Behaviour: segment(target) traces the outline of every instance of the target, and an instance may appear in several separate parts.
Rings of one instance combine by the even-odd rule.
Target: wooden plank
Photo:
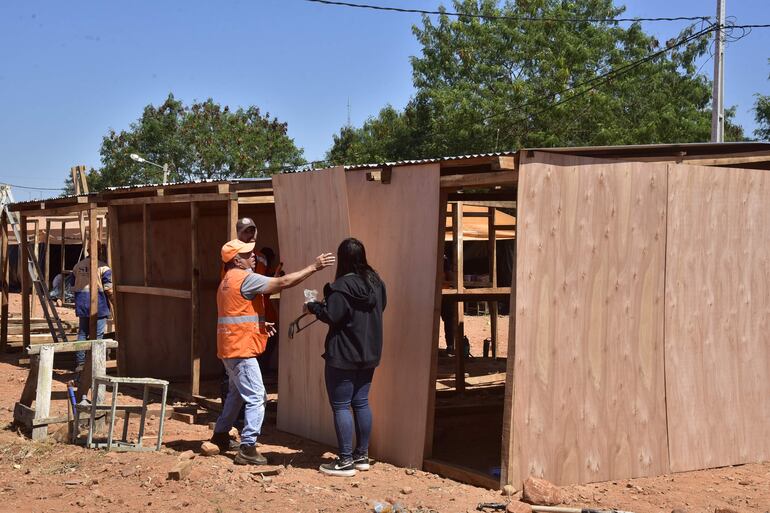
[[[6,351],[9,323],[9,272],[8,219],[4,209],[0,214],[0,352]]]
[[[277,423],[278,429],[334,446],[337,442],[331,412],[326,394],[322,354],[327,328],[321,323],[316,323],[304,330],[293,340],[288,339],[287,331],[290,323],[301,314],[304,300],[303,289],[316,289],[321,294],[325,283],[333,280],[333,270],[328,270],[312,276],[300,286],[282,291],[280,306],[281,351],[279,361],[279,400]],[[273,177],[276,201],[276,212],[281,258],[287,273],[306,266],[318,255],[324,252],[334,252],[341,241],[351,235],[348,214],[348,199],[344,168],[337,167],[327,170],[296,174],[281,174]]]
[[[401,466],[417,468],[422,464],[428,423],[427,409],[430,398],[436,307],[436,284],[441,254],[436,240],[440,228],[440,164],[393,167],[389,185],[366,180],[366,171],[346,172],[351,234],[364,243],[369,261],[382,277],[387,287],[388,305],[383,318],[383,353],[380,365],[375,372],[370,399],[376,426],[372,433],[371,452],[377,458]],[[420,270],[410,274],[410,280],[403,280],[405,263],[409,269]]]
[[[32,439],[36,441],[41,441],[46,439],[47,435],[47,425],[39,425],[38,420],[49,417],[50,411],[52,379],[53,372],[54,350],[52,346],[42,346],[38,356],[36,383],[35,404],[35,420],[32,422],[40,427],[33,427],[32,434]]]
[[[28,234],[26,217],[19,215],[21,241],[20,239],[19,260],[21,275],[22,312],[23,324],[23,341],[24,347],[28,347],[30,343],[30,319],[31,315],[30,306],[30,279],[29,268],[27,264],[29,255],[28,248]]]
[[[63,305],[65,301],[65,293],[66,285],[65,281],[67,277],[64,273],[66,269],[66,239],[65,235],[66,231],[66,221],[62,221],[60,227],[60,272],[62,276],[62,283],[60,289],[60,300]]]
[[[97,338],[98,305],[99,293],[101,282],[98,270],[99,266],[99,254],[98,250],[99,236],[97,229],[96,214],[96,210],[92,209],[88,211],[89,243],[89,253],[90,257],[89,264],[90,286],[89,284],[90,299],[89,338],[93,339]]]
[[[194,202],[227,201],[238,197],[235,193],[224,194],[214,193],[209,193],[205,194],[178,194],[159,196],[151,196],[131,198],[115,199],[110,199],[108,203],[112,206],[134,205],[157,204],[186,203]]]
[[[493,287],[497,287],[497,251],[495,222],[496,208],[490,206],[488,212],[488,248],[487,246],[489,265],[489,274],[491,283]],[[494,300],[488,302],[488,308],[490,315],[491,347],[492,358],[496,358],[497,354],[498,334],[497,320],[498,312],[498,302]]]
[[[36,219],[31,222],[33,222],[33,245],[32,247],[33,259],[39,271],[39,221]],[[37,298],[37,287],[33,284],[31,294],[31,309],[33,313],[34,311]],[[37,279],[40,280],[41,278],[38,273]]]
[[[442,290],[444,282],[444,268],[443,264],[445,240],[445,217],[448,209],[447,192],[440,193],[438,214],[439,218],[438,224],[437,251],[436,276],[433,321],[432,344],[430,371],[428,386],[428,396],[424,453],[423,458],[427,459],[432,457],[435,420],[436,379],[438,367],[438,358],[442,300]]]
[[[496,490],[500,489],[500,481],[482,473],[466,467],[434,459],[426,459],[423,463],[423,469],[428,472],[450,479],[475,486],[492,490]]]
[[[147,287],[151,282],[149,264],[150,242],[151,237],[150,233],[151,213],[149,204],[142,204],[142,247],[144,286]]]
[[[518,172],[512,171],[498,171],[486,173],[476,173],[461,175],[454,175],[442,176],[440,184],[441,188],[453,189],[453,188],[476,187],[489,187],[496,186],[515,185],[518,181]]]
[[[138,286],[120,285],[115,288],[117,292],[122,293],[138,294],[158,296],[179,298],[182,299],[191,299],[191,291],[187,290],[165,288],[159,287]]]
[[[200,376],[201,354],[200,327],[200,286],[199,249],[198,229],[199,217],[199,204],[194,202],[190,204],[191,228],[191,244],[190,249],[192,274],[191,275],[191,336],[190,340],[191,352],[191,394],[196,395],[200,394]]]
[[[459,201],[454,204],[452,228],[455,256],[455,287],[459,295],[464,292],[464,257],[463,220],[464,214],[462,201]],[[456,310],[456,324],[454,332],[455,336],[454,346],[455,350],[455,389],[458,394],[462,394],[465,389],[465,372],[464,359],[465,355],[464,344],[464,302],[457,301]]]
[[[672,471],[684,471],[770,460],[770,402],[768,323],[770,316],[770,177],[769,171],[677,165],[671,164],[669,171],[665,347],[669,445]]]
[[[273,195],[267,196],[239,196],[237,201],[239,205],[262,204],[275,204],[275,199]]]
[[[54,353],[76,352],[82,350],[89,351],[91,348],[91,344],[96,340],[85,340],[87,341],[65,342],[46,344],[42,344],[30,346],[26,351],[30,355],[40,354],[43,349],[49,347],[53,348]],[[110,349],[118,348],[119,346],[118,342],[112,339],[99,339],[105,343],[105,348]]]
[[[238,210],[238,203],[237,199],[231,199],[228,203],[228,240],[232,240],[237,238],[237,234],[236,225],[239,217]]]
[[[118,228],[118,213],[116,207],[110,207],[106,218],[108,229],[108,252],[110,260],[109,264],[112,271],[113,285],[113,291],[112,300],[113,304],[112,313],[115,336],[119,341],[121,336],[120,324],[121,314],[120,310],[121,306],[119,295],[117,293],[117,285],[122,278],[120,246],[120,234]],[[118,375],[122,374],[123,369],[120,364],[124,356],[124,349],[120,346],[117,351],[118,371]]]
[[[521,161],[519,236],[517,250],[515,353],[512,447],[508,450],[509,464],[506,480],[517,487],[529,474],[543,477],[559,485],[658,475],[668,473],[663,347],[665,241],[666,237],[666,165],[639,163],[607,163],[597,160],[537,154]]]
[[[51,237],[50,237],[52,222],[49,218],[46,220],[45,237],[45,245],[44,268],[44,277],[46,289],[47,289],[51,286],[50,273],[50,243]]]

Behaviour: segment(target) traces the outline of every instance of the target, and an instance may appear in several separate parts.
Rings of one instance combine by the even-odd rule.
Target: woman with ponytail
[[[337,256],[337,270],[334,283],[326,285],[324,289],[325,302],[312,302],[307,304],[307,310],[330,327],[325,341],[325,382],[334,417],[334,422],[339,448],[338,458],[333,462],[321,465],[319,469],[324,474],[349,477],[355,475],[357,470],[369,470],[368,446],[372,423],[372,416],[368,401],[368,396],[374,372],[380,360],[382,349],[382,315],[386,305],[386,295],[385,286],[376,271],[368,265],[364,245],[355,238],[347,238],[339,245]],[[355,450],[353,446],[353,431],[357,437]]]

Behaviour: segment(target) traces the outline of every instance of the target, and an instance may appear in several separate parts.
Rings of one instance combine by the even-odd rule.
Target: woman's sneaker
[[[328,475],[344,477],[353,477],[357,472],[353,460],[351,459],[343,461],[339,457],[332,462],[323,464],[318,468],[321,472]]]
[[[361,471],[368,471],[370,468],[370,460],[368,455],[362,455],[360,456],[354,456],[353,459],[354,469]]]

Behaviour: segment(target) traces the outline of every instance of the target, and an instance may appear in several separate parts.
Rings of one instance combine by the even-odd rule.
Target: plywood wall
[[[288,337],[288,326],[302,311],[304,289],[316,289],[321,298],[324,284],[334,280],[334,268],[328,268],[313,276],[297,287],[282,291],[280,309],[280,335],[278,429],[335,446],[336,438],[329,404],[324,382],[324,363],[321,357],[327,330],[325,325],[319,322],[302,331],[291,341]],[[348,205],[344,169],[340,167],[334,169],[297,174],[282,174],[273,177],[281,258],[287,273],[311,264],[318,255],[325,252],[335,253],[340,242],[349,235]]]
[[[518,227],[514,381],[511,447],[509,451],[508,482],[519,483],[530,474],[544,477],[558,484],[594,482],[621,477],[658,475],[668,471],[663,361],[664,271],[666,231],[666,168],[665,164],[611,163],[537,153],[533,158],[522,158],[518,195]]]
[[[770,171],[671,165],[669,181],[668,224],[668,260],[666,282],[666,364],[671,470],[681,471],[770,460],[770,304]]]
[[[384,317],[384,338],[381,364],[375,372],[370,399],[374,417],[371,450],[373,456],[398,465],[418,468],[422,467],[431,363],[433,320],[438,246],[435,239],[438,231],[439,187],[439,164],[423,166],[402,166],[393,169],[390,184],[366,180],[366,171],[347,172],[348,201],[350,210],[351,235],[364,242],[369,263],[379,272],[387,286],[388,304]]]

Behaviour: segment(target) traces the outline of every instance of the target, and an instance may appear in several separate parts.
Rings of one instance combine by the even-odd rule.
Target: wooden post
[[[34,420],[38,421],[49,417],[50,411],[52,380],[54,357],[54,347],[51,345],[44,345],[40,349],[37,365],[35,404],[35,411]],[[33,420],[32,439],[36,441],[41,441],[46,439],[47,435],[47,424],[35,428]]]
[[[61,223],[60,238],[61,236],[60,245],[60,271],[62,279],[60,290],[60,298],[63,306],[65,300],[65,294],[66,282],[65,280],[69,277],[65,275],[66,261],[66,246],[65,242],[66,234],[66,222],[64,219]]]
[[[448,194],[441,191],[439,203],[436,280],[435,291],[434,310],[430,375],[429,385],[424,452],[423,460],[432,457],[435,414],[435,393],[439,346],[439,339],[442,303],[442,293],[444,278],[444,270],[443,263],[446,227],[447,201]]]
[[[89,339],[97,339],[98,304],[100,281],[98,271],[99,266],[98,249],[98,234],[95,232],[96,228],[96,212],[95,205],[91,205],[88,211],[89,227],[89,249],[90,257],[89,264],[90,282],[89,286],[90,300]]]
[[[46,219],[45,237],[44,276],[46,288],[49,288],[51,283],[50,280],[50,234],[52,222],[50,219]]]
[[[31,324],[30,299],[30,282],[29,267],[27,264],[29,255],[27,238],[28,234],[26,217],[20,215],[20,235],[21,239],[19,242],[19,259],[21,270],[22,318],[23,318],[23,345],[25,349],[30,346],[30,328]]]
[[[118,218],[116,207],[108,207],[108,213],[106,218],[107,232],[107,246],[109,265],[112,271],[113,290],[112,297],[112,308],[113,326],[115,333],[115,339],[120,340],[119,306],[118,289],[118,285],[121,284],[120,263],[121,262],[119,241]],[[125,370],[123,360],[125,356],[125,344],[119,344],[117,351],[118,375],[125,375]]]
[[[7,346],[8,331],[9,303],[9,265],[8,224],[8,220],[4,211],[0,215],[0,230],[2,230],[0,237],[0,336],[0,352],[4,352]]]
[[[489,263],[489,274],[492,288],[497,288],[497,267],[496,244],[496,235],[495,220],[496,208],[489,206],[488,213],[488,241]],[[495,300],[488,303],[488,309],[490,314],[491,336],[491,350],[493,359],[497,357],[498,334],[498,302]]]
[[[464,341],[464,303],[461,301],[457,301],[457,313],[455,335],[455,357],[456,365],[455,380],[456,390],[458,394],[463,393],[465,389],[465,369],[464,354],[465,350]],[[463,202],[455,202],[453,217],[453,239],[455,243],[456,276],[455,278],[456,288],[459,294],[464,291],[463,234]]]
[[[37,218],[33,222],[33,231],[34,229],[33,238],[32,257],[35,262],[38,270],[39,268],[39,222]],[[34,316],[35,307],[37,296],[37,288],[32,285],[31,292],[30,311],[32,316]],[[38,280],[42,277],[37,276]]]
[[[228,202],[228,240],[234,240],[237,236],[236,226],[238,219],[238,204],[237,199],[230,199]]]
[[[191,258],[192,262],[191,293],[191,395],[199,395],[200,391],[200,365],[201,355],[200,332],[200,321],[199,317],[200,307],[199,291],[200,285],[200,274],[198,253],[199,251],[198,228],[199,214],[199,204],[195,202],[191,202],[190,206],[191,222]]]
[[[79,227],[82,246],[81,254],[88,257],[88,251],[85,239],[85,224],[83,212],[79,212],[78,215]],[[80,195],[84,193],[81,184],[79,166],[74,166],[71,169],[72,180],[76,195]]]
[[[142,234],[143,248],[143,261],[144,285],[148,286],[151,282],[149,274],[150,274],[148,257],[149,251],[149,240],[150,236],[149,232],[150,226],[150,209],[149,204],[143,204],[143,230]]]

